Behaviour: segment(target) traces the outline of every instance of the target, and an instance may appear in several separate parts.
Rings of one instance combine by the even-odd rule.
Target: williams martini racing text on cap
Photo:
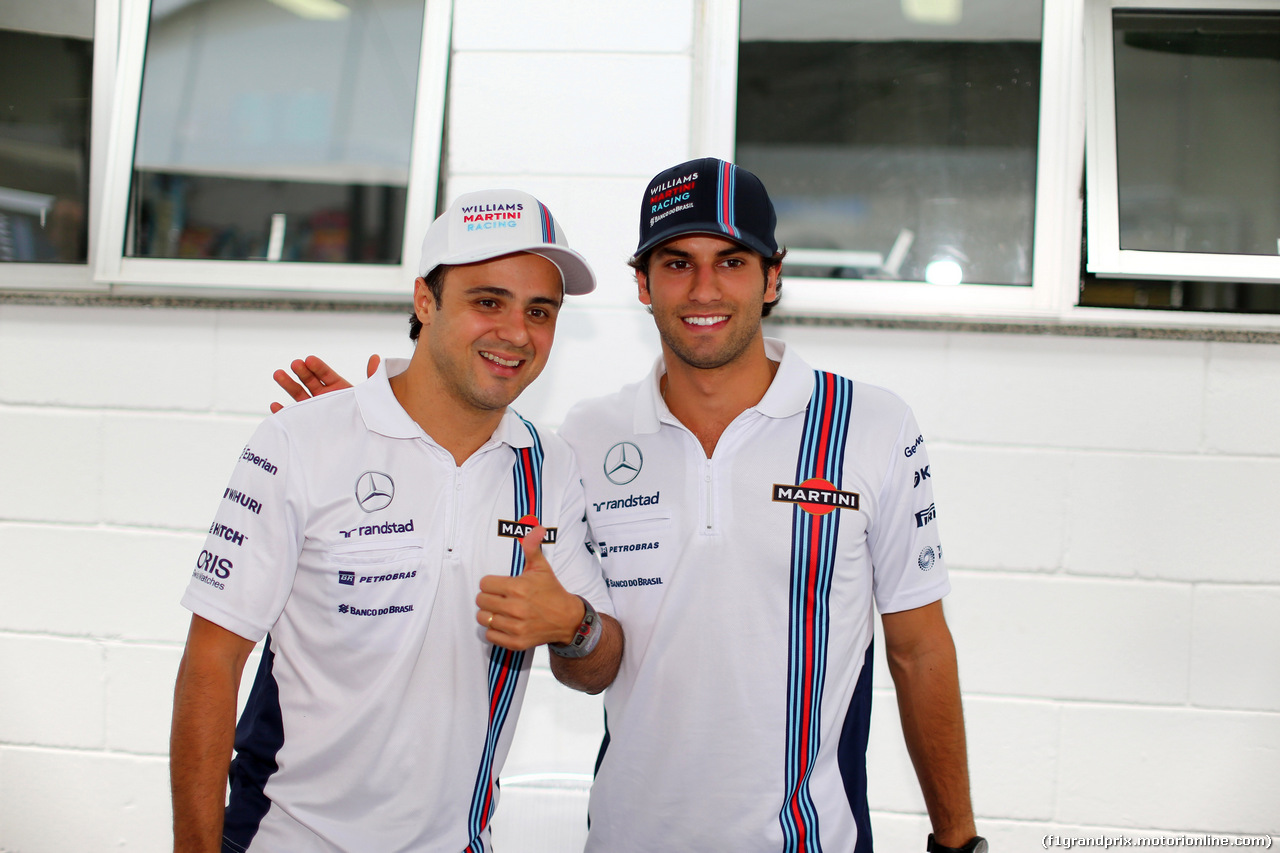
[[[766,257],[772,257],[778,249],[775,237],[776,213],[764,185],[754,174],[734,164],[714,158],[704,158],[684,163],[662,172],[651,180],[642,199],[639,244],[634,256],[638,258],[661,243],[678,236],[701,233],[726,237]]]
[[[462,195],[431,225],[423,239],[419,275],[424,277],[437,266],[475,263],[518,252],[531,252],[549,260],[560,269],[566,295],[584,295],[595,289],[595,277],[585,258],[569,247],[563,231],[546,206],[527,193],[501,189],[480,191]]]

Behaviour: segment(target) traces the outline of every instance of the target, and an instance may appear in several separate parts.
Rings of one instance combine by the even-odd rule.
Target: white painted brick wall
[[[4,743],[86,749],[101,749],[105,742],[105,683],[104,650],[98,643],[68,639],[10,634],[0,634],[0,684],[5,685],[5,700],[0,703],[0,729]]]
[[[1063,822],[1124,827],[1280,835],[1280,775],[1275,772],[1276,758],[1280,753],[1280,715],[1167,708],[1080,705],[1064,707],[1057,818]]]

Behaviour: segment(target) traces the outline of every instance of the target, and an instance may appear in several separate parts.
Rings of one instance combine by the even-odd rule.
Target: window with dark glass
[[[739,46],[736,151],[738,162],[763,177],[779,210],[779,239],[792,250],[787,263],[790,273],[818,277],[1006,285],[1031,285],[1041,58],[1041,9],[1038,0],[863,0],[845,3],[805,0],[785,4],[743,0]]]
[[[89,195],[89,152],[93,55],[93,1],[58,3],[0,3],[0,262],[82,264],[87,261]]]
[[[401,259],[424,2],[408,0],[153,0],[147,39],[124,252],[126,257],[397,264]]]

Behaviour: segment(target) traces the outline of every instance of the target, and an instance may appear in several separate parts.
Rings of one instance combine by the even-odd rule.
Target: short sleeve
[[[927,445],[911,411],[907,408],[896,441],[887,450],[890,457],[885,478],[880,489],[877,514],[868,538],[872,556],[874,593],[877,607],[882,614],[918,608],[941,598],[951,591],[939,534],[938,515],[933,493]]]
[[[564,543],[564,549],[558,547],[551,565],[567,591],[585,597],[598,612],[614,615],[614,611],[597,558],[587,547],[590,535],[586,519],[586,506],[581,475],[572,455],[566,450],[568,473],[562,486],[561,503],[561,527],[556,540]]]
[[[294,470],[296,463],[286,431],[276,418],[263,421],[242,451],[220,500],[202,550],[196,556],[189,585],[180,603],[194,613],[254,642],[260,640],[276,621],[290,593],[301,547],[302,513],[299,499],[301,472]]]

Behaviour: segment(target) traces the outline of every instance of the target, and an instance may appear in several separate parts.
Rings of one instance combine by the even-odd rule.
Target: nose
[[[516,347],[522,348],[527,346],[530,340],[527,317],[522,309],[514,308],[511,310],[504,312],[496,325],[496,333],[499,339]]]
[[[717,268],[714,264],[697,264],[694,269],[692,286],[690,292],[690,299],[695,302],[705,303],[714,302],[720,299],[721,293]]]

